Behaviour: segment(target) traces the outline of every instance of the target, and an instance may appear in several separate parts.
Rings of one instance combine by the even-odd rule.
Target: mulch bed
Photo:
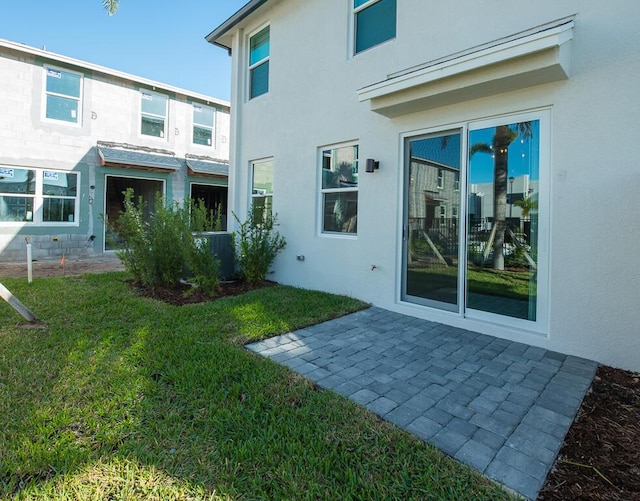
[[[594,500],[629,501],[640,500],[640,374],[600,365],[590,391],[585,398],[578,415],[570,429],[552,471],[538,497],[539,501]]]
[[[180,283],[170,287],[146,287],[134,281],[128,282],[141,296],[154,298],[169,304],[180,306],[188,304],[193,304],[216,300],[225,297],[240,295],[253,290],[276,285],[276,282],[266,281],[256,284],[251,284],[242,280],[235,280],[237,281],[222,282],[218,285],[215,295],[212,296],[205,292],[186,283]]]

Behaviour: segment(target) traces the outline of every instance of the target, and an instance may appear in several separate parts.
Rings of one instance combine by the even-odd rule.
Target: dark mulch
[[[538,498],[540,501],[591,500],[629,501],[640,500],[640,374],[600,365],[590,391],[585,398],[578,415],[568,433],[557,460]]]
[[[248,283],[242,280],[223,282],[218,285],[215,295],[212,296],[205,292],[188,284],[180,283],[170,287],[146,287],[134,281],[129,282],[132,288],[134,288],[141,296],[154,298],[167,303],[178,306],[216,300],[224,297],[240,295],[253,290],[276,285],[276,282],[266,281],[256,284]]]

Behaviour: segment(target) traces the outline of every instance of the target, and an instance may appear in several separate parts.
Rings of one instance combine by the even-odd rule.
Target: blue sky
[[[120,0],[120,10],[112,17],[103,9],[101,0],[64,0],[57,2],[42,0],[4,0],[0,17],[0,38],[21,43],[60,54],[125,72],[225,100],[230,98],[230,72],[231,60],[226,51],[206,42],[204,37],[245,4],[248,0]]]
[[[518,138],[508,147],[508,176],[518,177],[528,173],[531,180],[539,180],[539,121],[531,121],[533,132],[532,138],[526,139]],[[476,153],[472,158],[470,164],[470,183],[479,183],[494,182],[494,162],[491,155],[484,153]],[[469,146],[479,142],[491,145],[496,129],[492,128],[471,131],[469,139]]]

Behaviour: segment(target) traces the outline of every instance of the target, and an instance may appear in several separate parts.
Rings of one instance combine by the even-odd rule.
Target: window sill
[[[357,240],[357,234],[350,233],[332,232],[321,232],[319,235],[320,237],[325,238],[344,240]]]
[[[74,122],[63,120],[59,120],[46,117],[42,119],[42,122],[49,125],[56,125],[64,127],[78,128],[82,128],[82,123],[78,122]]]

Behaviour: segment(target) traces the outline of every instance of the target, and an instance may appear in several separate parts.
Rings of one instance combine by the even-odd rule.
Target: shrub
[[[238,233],[234,232],[234,239],[236,243],[236,259],[241,273],[248,283],[259,283],[265,280],[266,275],[274,261],[276,256],[286,245],[286,241],[274,228],[277,222],[277,215],[255,210],[253,206],[249,210],[247,221],[241,223],[237,215],[233,214],[239,226]]]
[[[160,194],[156,195],[154,211],[145,219],[145,204],[140,196],[135,203],[132,188],[125,191],[124,210],[111,228],[119,240],[119,248],[116,253],[128,271],[133,274],[134,278],[149,287],[176,285],[184,275],[185,265],[193,275],[191,282],[211,294],[216,291],[219,262],[211,255],[207,246],[201,245],[191,232],[193,201],[187,200],[182,208],[176,203],[169,204]],[[199,213],[200,222],[203,216]]]
[[[218,205],[215,210],[213,209],[207,209],[203,200],[199,199],[194,201],[195,200],[188,200],[190,211],[190,227],[192,232],[199,232],[222,231],[222,204]]]

